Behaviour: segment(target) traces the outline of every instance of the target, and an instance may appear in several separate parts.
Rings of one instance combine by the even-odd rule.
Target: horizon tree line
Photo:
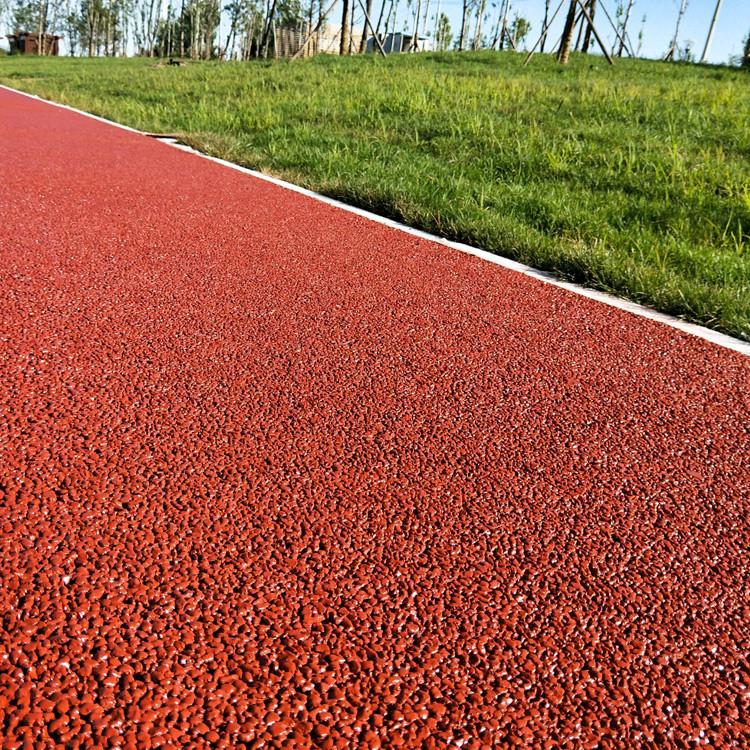
[[[324,29],[335,28],[340,55],[367,52],[367,38],[374,36],[381,40],[400,31],[409,41],[405,51],[418,51],[422,39],[429,38],[436,50],[518,49],[530,35],[532,24],[515,10],[513,0],[462,0],[460,25],[455,36],[440,0],[295,0],[0,0],[0,11],[13,31],[37,34],[39,55],[50,54],[47,34],[64,36],[69,55],[108,56],[140,55],[144,56],[201,59],[248,59],[273,56],[273,45],[278,29],[294,30],[307,41],[321,34]],[[544,19],[537,44],[542,53],[549,46],[548,21],[568,2],[562,34],[554,49],[560,63],[566,62],[571,51],[586,53],[598,46],[610,57],[640,54],[647,16],[642,16],[637,47],[629,38],[636,0],[537,0]],[[679,31],[690,0],[678,0],[675,28],[664,59],[696,60],[689,43],[679,48]],[[610,48],[605,50],[595,30],[603,13],[616,38]],[[700,62],[706,61],[723,0],[716,0]],[[341,2],[340,24],[330,17],[336,3]],[[750,34],[740,63],[748,65]]]

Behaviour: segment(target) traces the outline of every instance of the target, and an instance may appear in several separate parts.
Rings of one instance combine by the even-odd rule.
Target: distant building
[[[38,34],[29,32],[18,32],[15,34],[6,35],[9,41],[11,54],[40,54]],[[47,33],[43,35],[43,51],[45,55],[57,56],[59,53],[59,41],[63,37]]]
[[[390,33],[381,36],[381,43],[386,53],[397,53],[413,51],[434,51],[433,41],[429,37],[418,36],[416,42],[415,49],[412,49],[412,45],[413,35],[400,33]],[[373,36],[367,40],[366,52],[377,52],[378,48]]]
[[[340,27],[324,24],[321,28],[309,35],[306,30],[282,27],[272,29],[269,38],[269,45],[268,56],[274,58],[291,58],[296,54],[305,57],[320,53],[338,55],[340,51]],[[358,53],[362,35],[355,32],[351,35],[350,46],[352,54]]]

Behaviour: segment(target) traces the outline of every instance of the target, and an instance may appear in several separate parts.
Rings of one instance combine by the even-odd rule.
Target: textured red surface
[[[0,566],[0,726],[4,748],[52,746],[201,746],[486,747],[504,744],[541,747],[748,746],[749,738],[750,365],[741,355],[437,245],[390,229],[134,134],[0,90],[0,310]]]

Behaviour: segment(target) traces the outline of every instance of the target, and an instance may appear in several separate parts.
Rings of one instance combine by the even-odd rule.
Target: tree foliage
[[[528,36],[531,30],[531,23],[525,18],[516,14],[511,25],[511,34],[517,46],[520,47]]]
[[[449,49],[453,36],[449,19],[445,13],[440,13],[440,15],[436,25],[435,42],[435,48],[439,51],[444,51]]]

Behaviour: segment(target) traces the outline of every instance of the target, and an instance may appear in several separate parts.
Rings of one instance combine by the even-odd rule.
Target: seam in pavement
[[[173,147],[305,196],[422,239],[477,257],[494,264],[539,280],[601,303],[668,326],[700,338],[722,347],[750,356],[750,343],[667,314],[611,294],[559,279],[552,274],[464,243],[449,240],[409,226],[358,207],[353,206],[261,172],[247,168],[217,157],[210,156],[178,142],[173,137],[144,132],[82,110],[0,84],[0,88],[49,104],[127,131],[152,138]]]

